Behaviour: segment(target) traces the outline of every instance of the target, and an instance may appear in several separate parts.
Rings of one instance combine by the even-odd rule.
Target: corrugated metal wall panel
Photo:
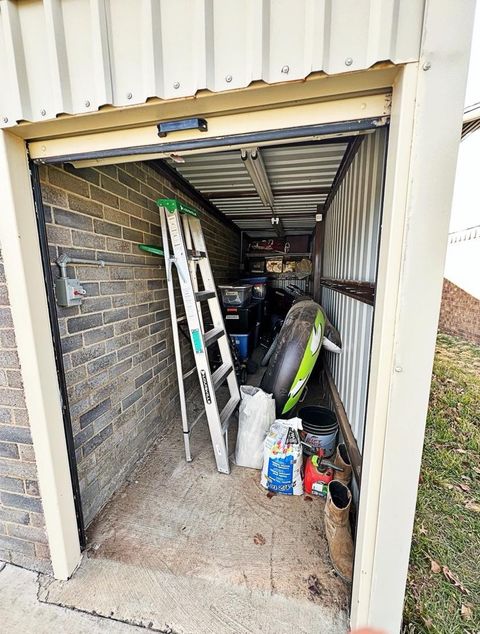
[[[242,88],[259,79],[271,83],[302,79],[317,70],[332,74],[364,69],[384,60],[401,63],[417,60],[422,27],[424,0],[251,0],[34,0],[0,0],[0,126],[9,126],[20,120],[34,121],[52,118],[61,113],[75,114],[93,111],[106,104],[121,106],[142,103],[152,97],[167,99],[189,96],[204,88],[215,92]]]
[[[325,253],[323,275],[328,278],[363,281],[374,283],[376,278],[379,237],[381,222],[383,181],[386,150],[386,130],[379,130],[365,137],[337,192],[327,213],[325,231]],[[331,321],[338,329],[342,337],[343,346],[341,355],[327,354],[327,360],[360,449],[362,451],[374,309],[371,306],[325,287],[322,292],[322,303]]]
[[[341,355],[327,354],[329,366],[341,397],[359,447],[362,451],[368,379],[371,331],[373,322],[373,307],[329,289],[323,289],[322,303],[326,311],[342,335],[343,346]]]
[[[366,135],[327,213],[326,222],[324,276],[332,278],[374,282],[376,277],[377,249],[380,225],[381,205],[380,205],[383,182],[383,169],[386,146],[386,130],[379,130],[373,134]]]
[[[272,288],[285,289],[290,285],[294,284],[306,293],[310,293],[310,280],[309,276],[304,278],[300,278],[297,276],[292,276],[290,277],[286,276],[285,278],[281,277],[274,278],[269,280],[269,284]]]

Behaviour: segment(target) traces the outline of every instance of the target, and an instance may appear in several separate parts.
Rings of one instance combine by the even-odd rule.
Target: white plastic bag
[[[264,442],[264,458],[261,481],[263,487],[274,492],[290,495],[303,495],[303,481],[302,477],[303,455],[301,442],[298,430],[302,429],[301,418],[293,418],[287,420],[277,419],[273,424]]]
[[[275,418],[275,402],[272,395],[265,392],[259,388],[245,385],[240,387],[241,399],[239,410],[239,418],[237,438],[235,453],[235,461],[237,465],[257,469],[262,469],[264,440]]]

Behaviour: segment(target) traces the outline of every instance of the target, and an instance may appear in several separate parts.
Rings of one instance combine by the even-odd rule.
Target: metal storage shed
[[[80,560],[80,549],[50,327],[27,157],[41,163],[63,160],[95,164],[165,157],[177,151],[219,150],[238,141],[248,147],[249,134],[261,135],[273,130],[292,130],[290,139],[331,135],[389,124],[381,246],[379,254],[366,417],[351,620],[353,626],[369,623],[395,632],[399,629],[408,561],[439,305],[450,204],[460,130],[474,3],[408,1],[327,3],[276,1],[239,3],[195,1],[138,3],[14,1],[1,0],[0,9],[2,55],[0,105],[1,240],[14,327],[53,569],[56,578],[69,578]],[[156,122],[198,116],[208,119],[209,132],[185,131],[158,140]],[[224,212],[234,213],[224,202]]]

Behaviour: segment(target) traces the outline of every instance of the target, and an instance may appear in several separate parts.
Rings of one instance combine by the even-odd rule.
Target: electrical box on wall
[[[64,277],[61,277],[55,280],[55,288],[57,304],[62,307],[72,307],[81,304],[84,296],[86,295],[86,291],[77,279]]]

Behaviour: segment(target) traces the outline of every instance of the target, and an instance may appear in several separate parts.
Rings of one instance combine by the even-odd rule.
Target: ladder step
[[[218,327],[209,331],[204,334],[204,341],[206,346],[210,345],[216,341],[225,334],[223,327]]]
[[[195,293],[195,298],[197,302],[204,301],[215,297],[215,292],[213,291],[201,291]]]
[[[185,321],[186,321],[186,316],[184,315],[182,316],[177,317],[177,323],[181,323]]]
[[[190,434],[193,429],[195,426],[205,414],[205,409],[203,409],[200,412],[189,425],[189,430],[188,432],[184,432],[184,434]]]
[[[233,369],[231,364],[227,363],[223,363],[212,375],[212,380],[215,391],[219,387],[226,377],[231,373]]]
[[[188,258],[192,260],[197,260],[201,259],[206,258],[206,253],[203,251],[197,251],[192,249],[188,249],[187,252]]]
[[[190,369],[190,370],[186,372],[182,375],[184,380],[194,374],[197,369],[195,365],[194,367]]]
[[[229,422],[232,415],[241,400],[233,395],[222,410],[220,414],[220,420],[222,427],[222,433],[225,433],[227,431]]]

